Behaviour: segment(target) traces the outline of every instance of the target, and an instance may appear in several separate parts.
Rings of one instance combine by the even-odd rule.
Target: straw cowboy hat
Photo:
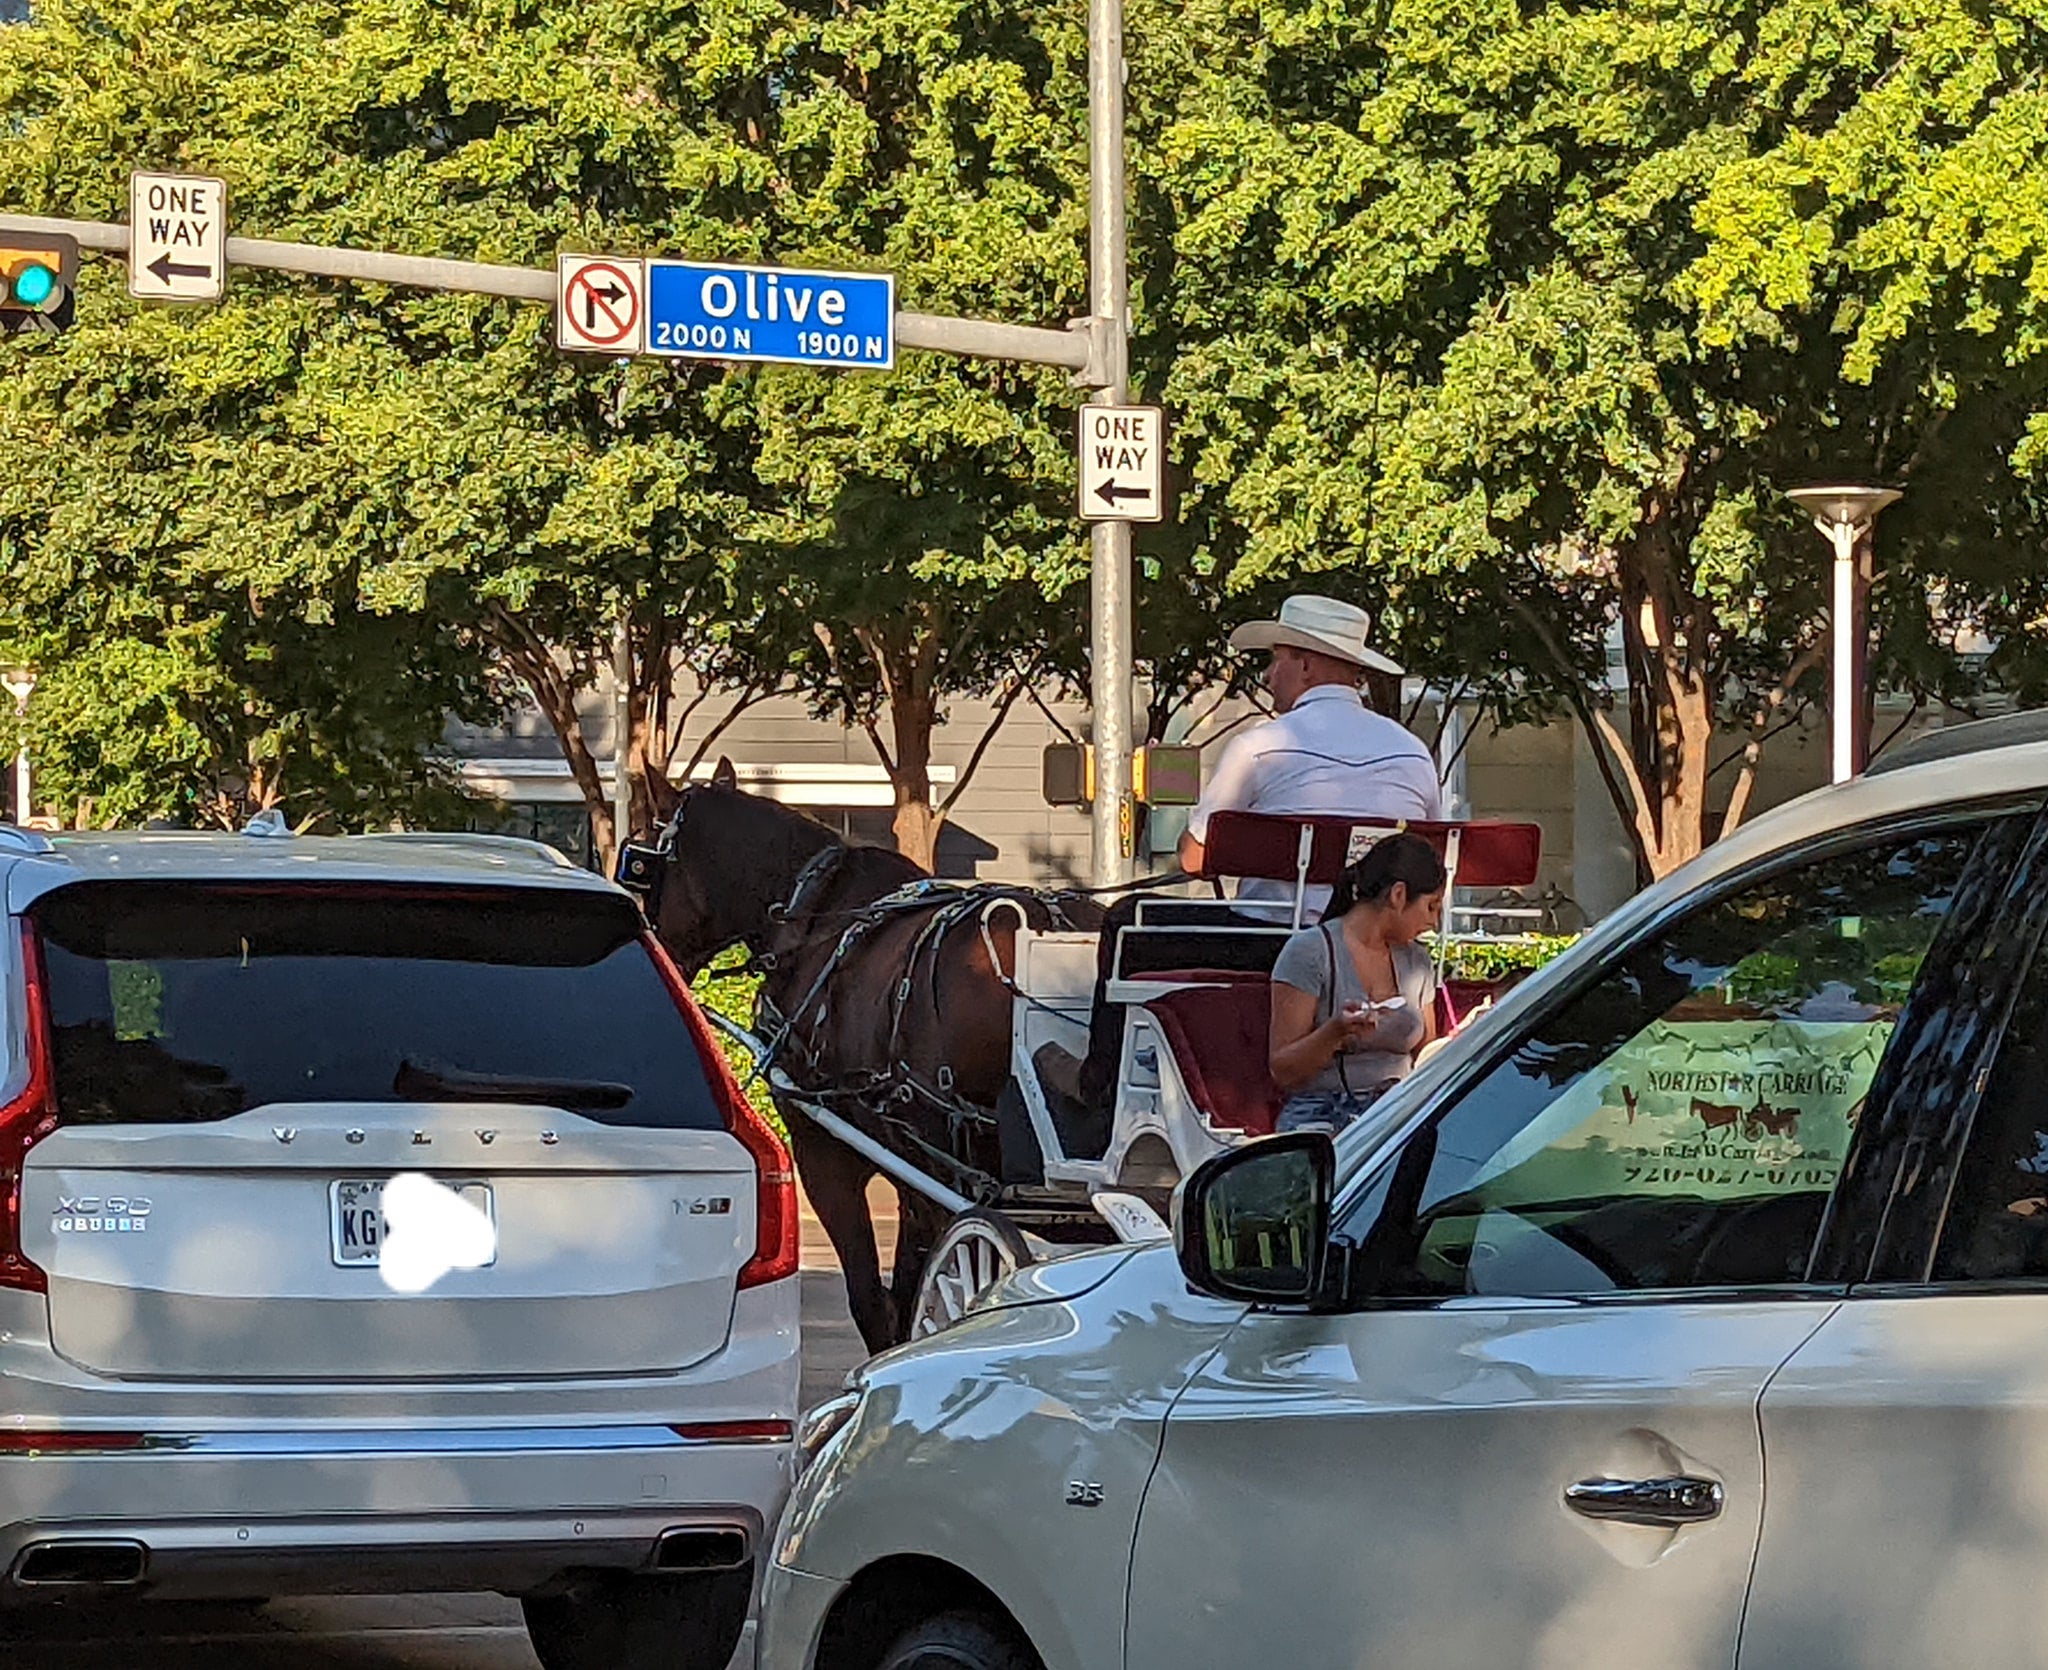
[[[1404,669],[1366,645],[1369,618],[1363,610],[1342,601],[1308,593],[1288,597],[1281,606],[1278,619],[1246,623],[1230,634],[1229,645],[1240,650],[1267,650],[1288,647],[1330,656],[1360,668],[1401,677]]]

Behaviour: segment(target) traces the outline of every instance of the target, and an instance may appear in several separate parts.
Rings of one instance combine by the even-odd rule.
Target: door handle
[[[1705,1522],[1720,1515],[1725,1493],[1718,1481],[1683,1475],[1640,1480],[1590,1479],[1567,1485],[1564,1491],[1565,1504],[1577,1513],[1597,1520],[1658,1527],[1674,1527]]]

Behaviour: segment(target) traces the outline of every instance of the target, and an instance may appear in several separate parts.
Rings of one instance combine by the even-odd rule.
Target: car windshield
[[[42,899],[32,914],[42,947],[58,1108],[67,1123],[205,1122],[274,1103],[517,1100],[559,1106],[605,1124],[712,1129],[722,1124],[695,1042],[642,940],[639,915],[626,899],[562,889],[300,885],[259,888],[185,883],[91,882],[62,888]]]

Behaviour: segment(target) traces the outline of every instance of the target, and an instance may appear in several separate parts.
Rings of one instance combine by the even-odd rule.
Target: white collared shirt
[[[1436,762],[1427,747],[1401,724],[1366,708],[1358,691],[1339,685],[1319,685],[1305,692],[1288,712],[1239,733],[1226,744],[1188,821],[1192,838],[1206,841],[1210,815],[1224,808],[1285,815],[1347,816],[1370,822],[1439,821],[1443,815],[1441,788]],[[1249,901],[1292,901],[1293,883],[1250,877],[1239,884],[1237,898]],[[1310,887],[1306,901],[1306,921],[1316,921],[1329,898],[1329,887]]]

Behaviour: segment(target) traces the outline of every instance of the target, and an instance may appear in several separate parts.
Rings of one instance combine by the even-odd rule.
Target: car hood
[[[949,1355],[959,1348],[962,1337],[974,1335],[977,1325],[996,1315],[1089,1299],[1110,1287],[1110,1303],[1115,1304],[1114,1278],[1128,1270],[1137,1273],[1140,1290],[1162,1283],[1186,1290],[1169,1242],[1153,1242],[1097,1247],[1063,1254],[1034,1263],[998,1281],[953,1327],[880,1353],[848,1375],[848,1386],[865,1386],[890,1369],[913,1364],[926,1356]]]
[[[1142,1249],[1136,1244],[1119,1244],[1063,1254],[1025,1267],[1000,1280],[975,1306],[979,1310],[1076,1299],[1100,1287]]]

